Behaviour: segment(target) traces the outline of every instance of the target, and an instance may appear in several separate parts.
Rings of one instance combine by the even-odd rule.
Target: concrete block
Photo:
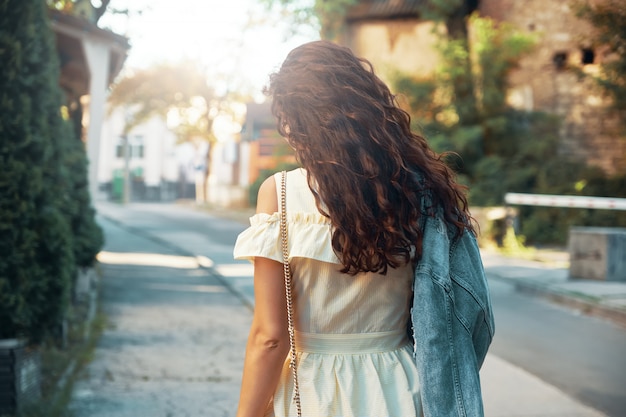
[[[84,301],[88,297],[92,287],[97,281],[95,269],[92,266],[87,268],[78,268],[77,275],[75,283],[74,292],[74,301]]]
[[[29,406],[41,400],[41,360],[39,351],[27,347],[24,341],[15,339],[0,339],[0,415],[22,415],[22,411]]]
[[[571,227],[569,234],[569,242],[568,246],[570,257],[570,267],[569,274],[570,278],[586,279],[610,281],[626,281],[626,228]]]

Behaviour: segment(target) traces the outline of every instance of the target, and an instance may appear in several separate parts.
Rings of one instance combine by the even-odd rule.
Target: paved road
[[[610,322],[583,315],[576,311],[516,292],[511,284],[490,280],[490,286],[496,321],[496,335],[490,351],[501,358],[521,367],[583,402],[613,417],[626,417],[626,331]]]
[[[492,280],[491,284],[496,316],[497,334],[491,352],[496,355],[487,366],[492,367],[495,362],[509,363],[533,374],[584,403],[602,411],[612,417],[626,416],[625,387],[626,332],[612,324],[582,316],[574,312],[516,292],[510,285]],[[178,209],[174,210],[170,205],[134,205],[132,210],[124,210],[118,207],[109,207],[110,212],[123,223],[133,225],[137,233],[150,235],[159,239],[166,245],[172,242],[189,253],[206,256],[213,261],[213,269],[223,276],[222,281],[235,288],[236,292],[245,294],[244,300],[252,296],[251,267],[249,263],[232,261],[232,249],[236,236],[246,226],[241,223],[209,217],[204,213]],[[524,407],[513,404],[512,409]]]

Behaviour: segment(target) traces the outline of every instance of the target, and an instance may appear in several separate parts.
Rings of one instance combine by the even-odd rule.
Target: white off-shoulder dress
[[[306,179],[306,170],[297,169],[287,174],[287,218],[289,242],[289,259],[293,275],[296,337],[299,381],[303,415],[311,417],[410,417],[422,415],[419,391],[419,378],[412,354],[413,349],[406,332],[410,311],[413,272],[410,266],[389,270],[385,276],[373,273],[363,273],[353,276],[340,273],[341,265],[331,246],[331,229],[329,221],[319,213]],[[251,226],[239,235],[234,250],[235,259],[252,259],[258,256],[282,262],[279,213],[266,214],[260,213],[250,218]],[[265,415],[280,417],[295,416],[292,375],[286,360],[276,391]],[[274,176],[280,191],[280,172]]]

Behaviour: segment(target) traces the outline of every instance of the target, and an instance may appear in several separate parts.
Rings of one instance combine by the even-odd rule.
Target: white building
[[[51,26],[56,36],[56,43],[61,65],[61,72],[59,82],[65,93],[68,107],[72,118],[77,118],[83,128],[75,133],[86,142],[89,165],[88,175],[90,192],[92,199],[96,197],[98,187],[97,180],[102,122],[105,116],[106,90],[120,71],[123,65],[130,46],[126,37],[98,27],[93,16],[93,7],[87,0],[76,3],[75,15],[69,14],[53,9],[48,10]]]
[[[275,169],[279,163],[294,163],[293,156],[280,151],[281,147],[286,147],[284,140],[277,135],[268,105],[248,104],[245,126],[241,132],[225,136],[211,145],[212,149],[209,178],[205,184],[206,162],[209,144],[203,140],[180,143],[162,118],[156,117],[130,131],[128,137],[130,150],[129,169],[131,180],[131,201],[171,201],[177,199],[195,199],[199,204],[206,203],[218,207],[239,207],[248,205],[249,194],[248,189],[262,171]],[[100,186],[100,197],[121,201],[123,197],[123,182],[125,165],[123,132],[125,120],[123,109],[117,109],[108,116],[103,125],[99,164],[98,179]]]
[[[128,134],[129,158],[129,172],[132,201],[169,201],[179,198],[194,198],[195,173],[197,166],[198,157],[191,144],[178,145],[176,136],[167,126],[161,117],[153,117],[145,123],[132,129]],[[115,109],[105,120],[103,124],[99,157],[98,181],[101,192],[104,191],[107,198],[121,201],[123,194],[123,184],[125,165],[124,151],[125,147],[123,132],[125,121],[124,109]]]

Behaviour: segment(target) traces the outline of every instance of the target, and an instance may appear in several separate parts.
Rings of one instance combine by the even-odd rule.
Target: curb
[[[619,309],[603,305],[579,296],[575,293],[556,289],[552,289],[547,286],[514,278],[508,278],[496,273],[486,271],[490,277],[502,282],[507,282],[513,285],[516,291],[533,296],[537,296],[564,306],[579,310],[582,314],[609,320],[618,325],[626,329],[626,310]]]

